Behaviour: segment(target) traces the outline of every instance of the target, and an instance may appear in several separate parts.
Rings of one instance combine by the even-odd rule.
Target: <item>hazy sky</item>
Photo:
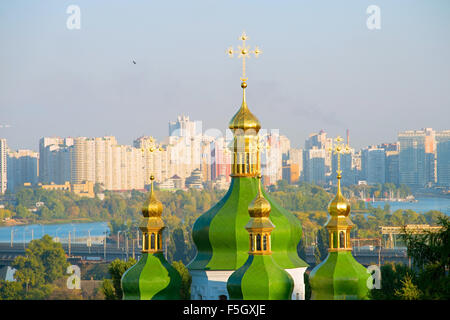
[[[283,1],[201,1],[61,0],[47,1],[1,0],[0,5],[0,137],[7,138],[9,147],[38,149],[38,139],[43,136],[92,136],[115,135],[121,144],[132,144],[132,140],[144,134],[162,138],[168,135],[168,121],[182,113],[194,120],[202,120],[204,129],[213,128],[224,130],[241,103],[240,73],[241,60],[228,58],[225,53],[226,47],[239,45],[238,37],[245,29],[250,47],[258,45],[264,53],[257,59],[251,58],[248,63],[248,79],[247,99],[250,108],[266,129],[278,129],[290,138],[294,147],[303,146],[305,138],[311,133],[323,129],[333,136],[343,135],[349,127],[351,144],[355,147],[395,141],[398,131],[431,127],[439,130],[450,129],[450,1],[377,0]],[[73,3],[81,8],[81,30],[70,30],[66,27],[67,7]],[[367,7],[373,4],[381,7],[381,30],[370,30],[366,27]]]

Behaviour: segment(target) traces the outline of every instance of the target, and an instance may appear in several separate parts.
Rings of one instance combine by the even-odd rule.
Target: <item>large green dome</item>
[[[367,269],[356,261],[352,255],[351,251],[339,251],[337,252],[330,252],[325,260],[311,271],[310,278],[310,282],[312,290],[311,300],[363,300],[368,299],[369,290],[367,285],[368,279],[372,277],[367,271]]]
[[[248,234],[245,228],[249,218],[248,206],[258,193],[258,179],[254,177],[233,177],[230,187],[226,195],[214,206],[198,218],[193,227],[193,239],[198,251],[196,257],[187,267],[191,270],[235,270],[242,266],[248,258]],[[272,255],[275,262],[284,269],[298,268],[309,266],[297,255],[297,246],[302,236],[302,230],[300,222],[294,215],[283,208],[275,202],[263,190],[263,195],[269,202],[272,208],[270,219],[276,227],[272,233]]]
[[[181,285],[181,278],[177,270],[168,263],[160,251],[155,253],[143,253],[139,261],[124,273],[121,280],[124,300],[177,300],[181,299],[180,293]]]

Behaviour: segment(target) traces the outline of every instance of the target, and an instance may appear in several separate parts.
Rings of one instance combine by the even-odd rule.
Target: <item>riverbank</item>
[[[87,238],[95,239],[96,238],[103,237],[110,232],[107,221],[85,222],[87,223],[71,221],[69,223],[49,224],[37,224],[37,223],[25,225],[25,224],[13,226],[6,226],[0,227],[0,242],[17,242],[26,243],[34,239],[42,238],[46,234],[54,238],[57,238],[61,240],[71,238],[71,242],[75,243],[81,241],[86,241]]]
[[[410,209],[418,213],[424,213],[430,211],[439,211],[447,215],[450,215],[450,198],[432,197],[419,197],[421,198],[416,198],[417,202],[409,202],[383,201],[367,202],[374,207],[384,208],[385,204],[389,204],[391,212],[401,209],[402,210],[406,210]]]
[[[12,219],[11,217],[11,219],[0,221],[0,227],[1,227],[24,226],[38,224],[43,225],[63,224],[78,223],[86,223],[101,222],[101,220],[97,220],[88,218],[66,219],[39,220],[17,219]]]

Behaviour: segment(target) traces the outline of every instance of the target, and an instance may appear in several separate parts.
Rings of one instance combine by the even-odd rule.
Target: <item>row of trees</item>
[[[450,279],[448,274],[450,265],[450,222],[449,218],[444,216],[439,218],[438,224],[443,228],[438,232],[427,232],[423,234],[412,234],[404,233],[403,238],[407,246],[408,255],[412,258],[413,264],[411,268],[407,266],[398,264],[388,264],[381,267],[381,289],[373,289],[371,292],[371,298],[381,300],[417,300],[421,299],[444,300],[450,300]]]
[[[82,198],[69,192],[43,190],[26,188],[19,191],[16,195],[16,203],[9,205],[4,209],[14,213],[14,217],[22,218],[30,223],[36,221],[54,218],[74,220],[80,218],[93,221],[108,221],[112,236],[119,231],[130,239],[135,238],[138,226],[142,218],[141,209],[149,193],[134,191],[127,193],[105,192],[105,200]],[[225,192],[205,188],[205,190],[194,190],[170,192],[157,190],[157,195],[164,205],[163,217],[166,227],[165,236],[167,248],[167,257],[170,262],[181,261],[186,264],[195,256],[196,250],[192,240],[192,228],[195,221],[201,214],[217,203]],[[322,229],[328,218],[327,207],[328,203],[334,196],[333,190],[327,191],[322,187],[305,183],[293,187],[281,181],[276,186],[270,188],[271,197],[276,201],[292,212],[300,219],[303,229],[303,247],[309,247],[312,243],[316,243],[320,246],[325,246],[320,239],[325,238]],[[344,193],[351,201],[352,209],[365,208],[365,213],[352,213],[351,219],[356,224],[352,230],[352,238],[368,238],[379,237],[379,227],[385,225],[399,226],[407,224],[429,224],[434,225],[443,214],[437,211],[431,211],[421,215],[411,210],[398,210],[392,213],[388,204],[383,208],[376,208],[362,201],[350,199],[351,190],[345,188]],[[37,202],[42,202],[35,212],[31,212],[27,209],[35,207]],[[320,250],[316,249],[317,258],[321,257]]]
[[[80,292],[76,292],[68,289],[66,284],[68,275],[65,273],[69,263],[67,262],[65,253],[60,243],[55,243],[50,236],[46,235],[41,239],[30,241],[24,256],[17,256],[11,266],[16,269],[14,275],[15,281],[0,281],[0,300],[20,300],[24,299],[31,300],[56,299],[82,299]]]

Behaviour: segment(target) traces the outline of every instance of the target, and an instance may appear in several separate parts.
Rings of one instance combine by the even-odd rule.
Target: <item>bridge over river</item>
[[[396,248],[392,249],[384,248],[374,247],[373,249],[365,248],[353,248],[352,253],[355,259],[360,263],[365,266],[374,265],[382,265],[388,263],[399,263],[409,265],[411,264],[411,261],[407,254],[406,248]],[[309,247],[306,251],[306,261],[312,268],[315,264],[315,258],[313,252],[313,248]]]
[[[66,253],[67,259],[71,262],[81,262],[85,263],[96,262],[109,262],[115,259],[120,259],[125,260],[131,257],[138,259],[141,254],[141,249],[136,247],[131,246],[127,248],[119,247],[114,243],[103,245],[105,244],[93,244],[89,246],[82,244],[75,243],[75,244],[62,243],[62,246]],[[17,256],[25,254],[25,250],[28,244],[26,243],[15,243],[12,245],[9,243],[0,243],[0,265],[10,265]]]

